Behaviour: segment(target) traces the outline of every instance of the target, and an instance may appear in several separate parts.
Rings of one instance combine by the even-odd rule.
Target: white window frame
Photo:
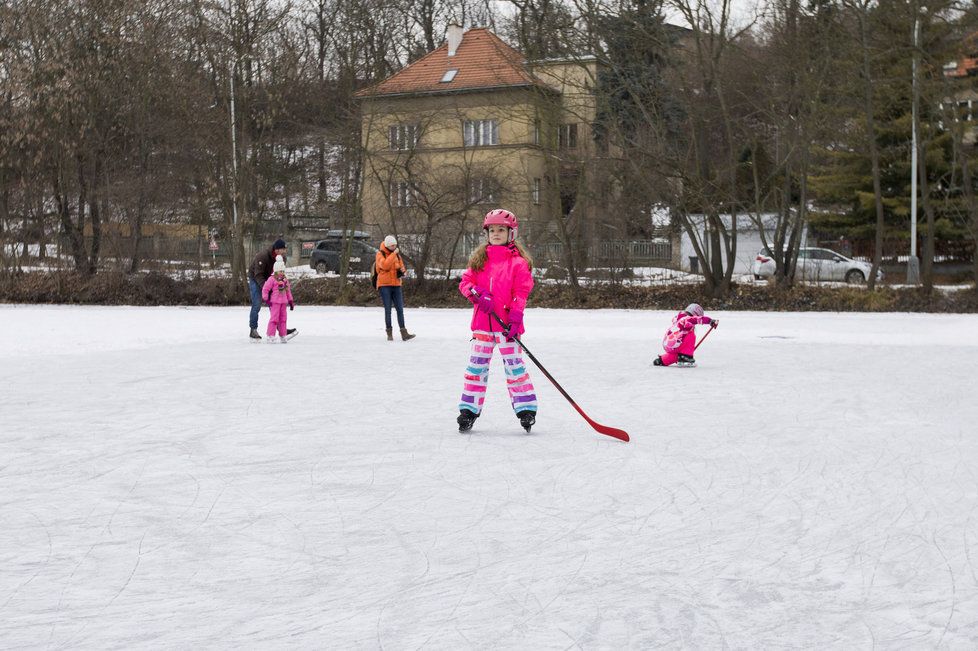
[[[395,151],[404,151],[414,149],[418,144],[420,137],[420,125],[416,124],[396,124],[389,127],[388,133],[390,150]]]
[[[535,205],[539,205],[541,202],[541,198],[542,182],[540,178],[533,178],[532,199],[532,203]]]
[[[973,119],[973,105],[972,100],[957,100],[957,111],[959,118],[966,122],[971,122]]]
[[[496,203],[498,196],[498,185],[494,179],[487,177],[476,177],[469,180],[469,202],[472,204],[487,204]]]
[[[561,124],[558,129],[558,149],[576,149],[578,146],[578,123],[569,123],[567,124]]]
[[[463,142],[465,147],[491,146],[499,144],[499,121],[496,119],[483,119],[481,120],[466,120],[463,124]]]
[[[409,207],[415,205],[416,201],[414,185],[408,181],[390,181],[389,192],[390,202],[392,207]]]

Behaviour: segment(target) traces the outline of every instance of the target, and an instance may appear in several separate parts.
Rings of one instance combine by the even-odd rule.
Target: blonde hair
[[[481,271],[484,267],[487,260],[487,243],[483,243],[473,251],[468,262],[468,267],[476,271]],[[514,240],[512,244],[517,250],[522,258],[527,262],[529,268],[532,272],[533,266],[533,261],[531,256],[528,252],[518,241]]]

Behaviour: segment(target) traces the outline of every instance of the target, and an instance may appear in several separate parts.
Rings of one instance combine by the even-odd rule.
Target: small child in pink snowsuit
[[[474,305],[471,326],[471,350],[465,373],[457,420],[460,432],[468,432],[481,413],[486,393],[490,362],[497,345],[502,358],[511,405],[521,425],[528,432],[535,423],[538,406],[534,388],[525,364],[522,347],[516,339],[525,332],[523,320],[527,300],[534,284],[530,256],[517,241],[518,219],[509,210],[495,209],[486,214],[483,224],[487,242],[474,251],[459,285],[459,291]]]
[[[674,317],[671,325],[663,338],[662,344],[665,352],[653,361],[654,366],[670,366],[678,361],[680,366],[695,366],[695,361],[693,354],[696,343],[695,326],[699,324],[710,325],[713,329],[718,326],[719,321],[704,314],[704,310],[699,304],[693,303]]]
[[[270,307],[271,314],[266,333],[267,343],[275,343],[274,335],[277,329],[282,343],[287,343],[287,317],[286,306],[290,310],[294,309],[294,301],[289,280],[285,276],[285,264],[282,256],[278,255],[273,266],[273,275],[268,278],[262,289],[262,298]]]

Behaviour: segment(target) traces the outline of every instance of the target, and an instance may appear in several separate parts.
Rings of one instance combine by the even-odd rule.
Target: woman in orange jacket
[[[396,238],[392,235],[387,235],[375,256],[375,268],[377,275],[377,287],[384,304],[386,331],[388,341],[393,341],[393,331],[391,317],[391,306],[396,307],[398,322],[402,339],[406,341],[417,336],[410,333],[406,330],[403,310],[404,306],[401,277],[405,274],[406,269],[398,248]]]

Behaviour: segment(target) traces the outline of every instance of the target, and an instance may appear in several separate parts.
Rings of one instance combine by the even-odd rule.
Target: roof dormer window
[[[448,83],[452,81],[455,77],[459,69],[448,69],[440,80],[441,83]]]

